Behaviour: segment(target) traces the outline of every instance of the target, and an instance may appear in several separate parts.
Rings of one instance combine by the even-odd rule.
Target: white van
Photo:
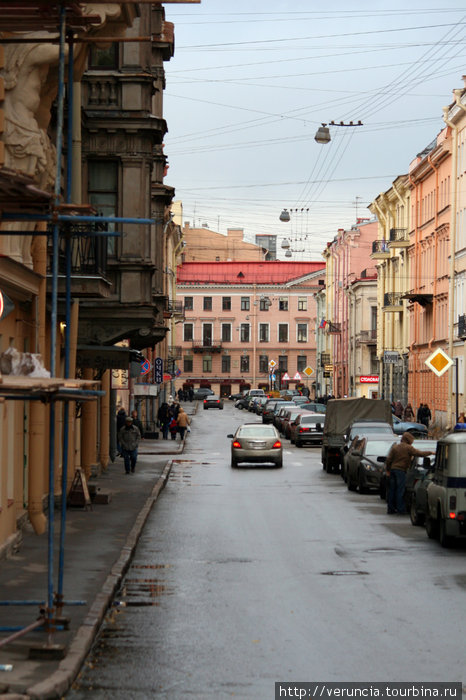
[[[465,458],[466,442],[466,431],[458,431],[450,434],[438,441],[432,480],[427,489],[427,511],[425,521],[426,532],[429,538],[439,538],[442,547],[448,547],[454,538],[466,538],[466,462]]]

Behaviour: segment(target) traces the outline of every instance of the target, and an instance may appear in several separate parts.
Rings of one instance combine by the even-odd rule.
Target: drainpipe
[[[374,206],[377,211],[379,221],[383,222],[384,232],[384,240],[387,240],[387,234],[389,238],[389,222],[387,217],[378,204],[374,199]],[[381,370],[379,373],[379,390],[387,398],[387,393],[385,385],[385,366],[383,360],[383,353],[380,362]],[[382,314],[383,321],[381,330],[382,346],[382,354],[385,347],[385,339],[387,328],[386,314]],[[388,277],[388,266],[385,261],[382,268],[383,270],[383,283],[382,287],[384,296]],[[390,377],[389,396],[391,397],[393,392],[393,388],[391,384],[392,378],[392,367],[390,364]],[[383,382],[380,382],[380,376],[383,376]]]
[[[449,107],[443,107],[443,117],[444,121],[450,128],[452,132],[452,170],[454,179],[453,186],[451,226],[450,277],[450,303],[449,326],[449,355],[453,360],[453,339],[454,317],[455,268],[456,234],[458,174],[457,171],[457,143],[458,139],[457,126],[452,122],[448,118]],[[447,415],[447,422],[451,426],[453,378],[452,373],[449,372]],[[465,111],[466,109],[461,102],[461,90],[454,90],[456,105]]]
[[[437,237],[438,215],[438,208],[437,204],[438,200],[438,169],[433,162],[430,153],[428,156],[428,161],[435,173],[435,191],[436,195],[435,220],[435,239],[434,262],[434,271],[437,271],[437,266],[438,242]],[[437,279],[434,273],[433,284],[433,304],[432,327],[432,332],[434,333],[428,342],[429,351],[432,351],[432,344],[435,339],[436,315],[436,305],[435,300],[437,288]]]
[[[418,240],[419,218],[419,214],[418,210],[419,206],[419,199],[418,188],[409,173],[408,175],[409,181],[415,193],[414,213],[415,213],[414,229],[415,233],[414,252],[414,261],[415,265],[414,280],[415,287],[417,285],[418,277]],[[415,341],[413,340],[409,345],[409,352],[413,354],[414,358],[413,375],[413,398],[417,405],[420,399],[419,392],[419,375],[418,371],[419,359],[418,355],[414,351]],[[414,331],[413,336],[415,340],[418,336],[418,314],[414,311]]]

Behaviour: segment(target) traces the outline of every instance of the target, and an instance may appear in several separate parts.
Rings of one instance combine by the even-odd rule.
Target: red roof
[[[325,269],[325,262],[299,262],[273,261],[249,262],[239,261],[237,262],[186,262],[177,267],[177,282],[181,284],[200,283],[223,284],[282,284]]]

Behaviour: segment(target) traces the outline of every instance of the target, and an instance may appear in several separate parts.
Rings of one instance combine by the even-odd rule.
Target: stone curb
[[[12,700],[40,700],[59,699],[68,691],[81,669],[85,659],[90,650],[109,607],[129,566],[142,531],[153,506],[166,484],[173,465],[173,460],[169,460],[146,502],[135,521],[119,557],[113,566],[100,592],[96,597],[86,617],[69,646],[66,657],[60,664],[57,670],[45,680],[29,688],[26,695],[9,695],[1,696]]]

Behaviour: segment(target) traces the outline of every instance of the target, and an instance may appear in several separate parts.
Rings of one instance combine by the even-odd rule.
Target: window
[[[191,323],[185,323],[184,326],[184,335],[183,337],[185,342],[189,342],[193,340],[193,324]]]
[[[377,330],[377,307],[373,306],[372,305],[370,309],[371,317],[371,325],[370,329],[373,330]]]
[[[203,310],[207,311],[211,311],[212,309],[212,297],[204,297],[203,302]]]
[[[184,297],[184,304],[185,310],[192,311],[193,309],[193,297],[191,296],[186,296],[188,297]]]
[[[188,374],[193,372],[193,356],[189,356],[185,355],[183,363],[183,367],[184,373],[188,373]]]
[[[89,175],[88,184],[88,199],[90,204],[97,210],[97,214],[102,216],[111,217],[117,216],[118,188],[118,165],[116,161],[107,160],[103,161],[97,161],[90,160],[88,163],[88,171]],[[102,245],[106,245],[106,251],[109,256],[116,256],[116,237],[103,237],[101,246],[98,245],[98,238],[90,238],[89,241],[95,242],[87,244],[94,247],[96,259]],[[114,224],[108,224],[108,231],[115,231]]]
[[[298,311],[307,311],[307,297],[298,297]]]
[[[297,371],[302,373],[307,366],[307,357],[305,356],[298,356],[297,359]]]
[[[222,358],[222,370],[221,368],[222,373],[230,373],[231,363],[231,359],[229,355],[223,355]]]
[[[297,326],[297,342],[307,342],[307,324],[305,323],[298,323]]]
[[[287,372],[288,370],[288,357],[285,355],[280,355],[278,359],[278,368],[280,372]]]
[[[259,326],[259,342],[269,342],[269,324],[265,323],[260,323]]]
[[[212,357],[209,355],[205,355],[203,358],[203,372],[206,373],[211,373],[212,371]]]
[[[241,297],[241,310],[245,311],[249,311],[250,309],[250,297]]]
[[[289,311],[288,310],[288,297],[280,297],[279,300],[279,310]]]
[[[231,342],[231,324],[229,323],[222,323],[221,328],[221,338],[222,342]]]
[[[241,372],[245,373],[249,372],[249,356],[247,355],[243,355],[242,357],[241,355],[240,368]]]
[[[116,43],[111,44],[108,48],[103,49],[97,48],[92,42],[89,49],[88,67],[91,69],[108,70],[118,68],[118,44]]]
[[[222,297],[222,310],[225,311],[230,311],[231,309],[231,297]]]
[[[278,342],[288,342],[288,324],[278,324]]]
[[[266,355],[260,355],[259,358],[259,372],[262,373],[268,373],[269,368],[268,367],[268,356]]]
[[[261,297],[260,300],[260,305],[259,307],[261,311],[268,311],[271,304],[271,302],[269,298],[267,297]]]
[[[249,324],[245,323],[242,323],[240,329],[240,338],[241,342],[250,342],[250,328]]]

